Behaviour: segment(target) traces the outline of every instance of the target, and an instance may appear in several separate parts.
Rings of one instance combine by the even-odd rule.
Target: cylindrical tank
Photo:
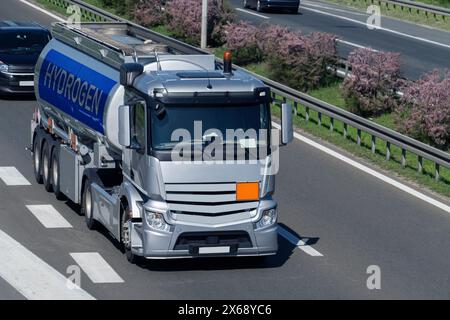
[[[119,82],[120,75],[119,71],[84,53],[53,38],[44,49],[39,58],[35,70],[35,91],[37,100],[43,112],[66,127],[71,128],[79,134],[85,135],[94,140],[98,139],[119,150],[121,149],[118,140],[118,108],[123,103],[124,89]]]

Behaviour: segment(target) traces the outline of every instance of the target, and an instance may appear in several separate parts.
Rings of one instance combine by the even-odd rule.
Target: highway
[[[99,299],[403,299],[450,299],[450,211],[432,205],[328,154],[308,143],[298,140],[282,149],[276,195],[279,205],[281,229],[278,254],[261,263],[251,259],[202,259],[167,261],[152,261],[138,265],[129,264],[116,243],[107,232],[88,230],[76,207],[68,202],[59,201],[34,181],[30,153],[24,149],[30,145],[30,121],[36,102],[32,99],[0,99],[0,179],[0,220],[0,299],[66,298]],[[0,19],[34,21],[49,26],[53,19],[16,0],[3,0],[0,5]],[[72,265],[81,265],[81,291],[76,295],[64,286],[63,278]],[[46,225],[32,209],[43,205],[62,221],[58,228]],[[381,271],[381,289],[369,290],[367,286],[367,267],[377,265]],[[449,201],[439,199],[448,207]],[[86,257],[91,257],[91,263],[86,262]]]
[[[326,32],[337,35],[339,39],[345,41],[340,43],[338,47],[340,56],[346,58],[351,50],[359,46],[380,50],[397,52],[401,54],[403,77],[415,79],[425,72],[431,71],[435,68],[445,68],[450,69],[450,33],[416,25],[398,20],[385,17],[381,18],[381,30],[368,30],[366,23],[368,14],[363,13],[343,7],[320,1],[301,1],[300,14],[292,14],[274,11],[259,13],[252,9],[243,9],[241,0],[230,0],[233,7],[238,9],[237,13],[238,19],[245,20],[257,25],[272,24],[284,25],[306,34],[317,31]]]

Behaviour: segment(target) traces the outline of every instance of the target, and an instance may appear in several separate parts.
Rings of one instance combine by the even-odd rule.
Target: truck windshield
[[[151,111],[152,144],[152,148],[156,150],[166,150],[171,149],[182,140],[183,143],[206,144],[212,140],[216,140],[220,136],[220,141],[225,144],[231,143],[240,145],[246,148],[256,148],[259,146],[267,146],[269,137],[270,119],[268,104],[243,105],[185,106],[165,105],[163,113],[158,116],[157,112]],[[184,136],[190,136],[189,140],[183,139],[179,139],[179,132],[184,132]]]

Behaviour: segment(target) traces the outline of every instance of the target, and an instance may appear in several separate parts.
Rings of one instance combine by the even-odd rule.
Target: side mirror
[[[143,65],[142,65],[138,63],[126,63],[120,66],[120,84],[123,86],[128,87],[133,85],[134,81],[138,76],[142,74],[144,69]]]
[[[124,147],[129,148],[131,145],[131,138],[130,117],[130,106],[128,105],[123,105],[119,107],[118,122],[118,136],[119,144],[123,146]]]
[[[293,139],[293,119],[292,108],[290,104],[288,103],[283,103],[281,109],[281,133],[282,137],[281,141],[283,145],[289,144]]]

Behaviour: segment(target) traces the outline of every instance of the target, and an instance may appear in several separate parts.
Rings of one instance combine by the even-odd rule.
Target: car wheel
[[[132,252],[131,245],[131,231],[129,226],[129,222],[131,219],[129,212],[128,204],[124,204],[121,216],[121,243],[127,259],[130,263],[135,264],[138,260],[139,257]]]
[[[249,6],[247,2],[247,0],[243,0],[243,8],[249,8]]]
[[[64,200],[65,198],[64,194],[61,192],[60,181],[60,175],[59,154],[59,147],[55,147],[52,154],[52,161],[51,165],[52,171],[52,180],[53,190],[57,199],[60,200]]]
[[[42,150],[42,167],[43,183],[46,190],[46,191],[50,192],[52,191],[51,174],[51,161],[50,157],[51,153],[51,146],[48,142],[44,142]]]
[[[95,230],[97,226],[97,222],[93,217],[93,203],[91,185],[90,180],[86,179],[83,190],[83,194],[81,212],[85,216],[85,220],[87,227],[91,230]]]
[[[33,168],[35,179],[38,184],[42,184],[43,182],[42,170],[41,161],[41,150],[39,140],[37,137],[34,139],[33,148]]]

